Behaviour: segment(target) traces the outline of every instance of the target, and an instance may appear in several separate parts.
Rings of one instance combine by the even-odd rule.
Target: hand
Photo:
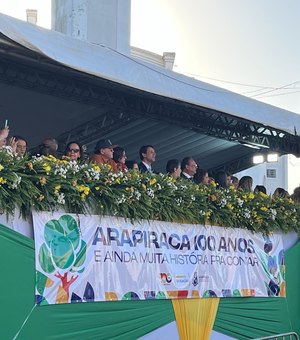
[[[6,127],[0,130],[0,139],[3,140],[1,139],[6,139],[8,137],[9,131],[9,127]]]
[[[15,137],[11,137],[8,141],[8,145],[11,146],[12,150],[12,153],[15,154],[16,154],[16,152],[17,142]]]

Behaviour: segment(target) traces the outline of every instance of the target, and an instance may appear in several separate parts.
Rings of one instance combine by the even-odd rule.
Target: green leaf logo
[[[42,244],[39,251],[39,261],[42,268],[46,273],[52,273],[56,270],[62,269],[64,270],[69,269],[73,272],[82,272],[84,268],[82,268],[86,257],[86,243],[81,239],[79,229],[76,221],[71,215],[63,215],[57,220],[51,220],[46,223],[44,233],[45,243]]]
[[[86,242],[81,239],[80,232],[76,220],[69,215],[63,215],[57,220],[51,220],[45,224],[44,235],[45,242],[40,246],[38,257],[41,267],[45,273],[49,274],[56,273],[53,275],[61,280],[61,284],[58,288],[56,300],[57,303],[66,303],[69,299],[69,292],[71,284],[78,278],[78,274],[83,272],[85,268],[84,264],[86,257]],[[39,295],[36,301],[43,300],[43,292],[49,280],[44,280],[44,273],[39,273],[42,275],[37,275],[37,284]]]

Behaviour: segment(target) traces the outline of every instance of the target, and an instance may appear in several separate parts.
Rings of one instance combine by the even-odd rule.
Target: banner
[[[280,235],[264,236],[242,229],[237,229],[156,221],[143,221],[134,224],[122,218],[42,212],[33,214],[36,260],[36,303],[41,304],[98,301],[218,297],[271,296],[285,296],[285,269],[282,239]]]

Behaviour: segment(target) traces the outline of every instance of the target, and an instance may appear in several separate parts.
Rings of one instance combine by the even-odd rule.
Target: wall
[[[114,49],[129,56],[130,52],[130,20],[131,4],[130,0],[52,0],[52,29],[73,37],[88,41],[95,44],[100,44]]]

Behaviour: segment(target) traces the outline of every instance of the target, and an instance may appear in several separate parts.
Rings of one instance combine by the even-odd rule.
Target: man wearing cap
[[[92,155],[90,159],[90,163],[105,164],[107,164],[111,166],[111,171],[116,172],[117,170],[117,166],[113,159],[113,150],[117,145],[112,144],[110,140],[108,139],[102,139],[97,142],[97,143],[94,150],[94,155]]]

